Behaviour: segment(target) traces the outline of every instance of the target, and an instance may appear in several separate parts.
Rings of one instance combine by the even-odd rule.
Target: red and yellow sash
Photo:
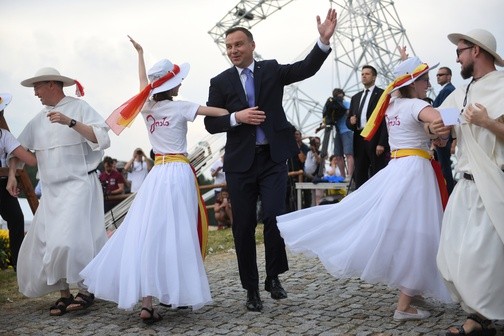
[[[194,180],[196,188],[198,195],[198,235],[200,246],[201,254],[204,260],[206,254],[207,249],[208,233],[208,216],[206,208],[205,203],[201,195],[197,179],[196,173],[194,169],[191,164],[191,166],[194,176]],[[155,165],[163,164],[173,162],[181,162],[185,163],[190,164],[189,159],[185,156],[181,154],[174,154],[164,155],[156,154],[155,161]]]
[[[118,135],[124,130],[124,128],[130,125],[138,114],[148,98],[153,89],[160,86],[180,72],[180,67],[174,64],[173,69],[164,76],[160,78],[143,88],[138,94],[131,98],[113,111],[111,115],[106,119],[106,123],[115,134]]]
[[[391,153],[391,159],[399,158],[409,156],[418,156],[430,160],[432,166],[436,176],[437,181],[442,203],[443,209],[444,210],[448,201],[449,194],[447,190],[446,183],[443,176],[440,164],[435,160],[433,158],[428,152],[420,149],[401,149],[397,150],[393,150]]]
[[[382,94],[372,114],[368,120],[364,128],[361,132],[361,134],[365,139],[369,141],[374,135],[378,129],[385,115],[385,113],[390,102],[390,96],[392,92],[396,89],[402,87],[406,83],[412,79],[416,78],[421,74],[425,72],[429,67],[426,63],[421,63],[411,74],[407,74],[397,77],[394,81],[389,84]]]

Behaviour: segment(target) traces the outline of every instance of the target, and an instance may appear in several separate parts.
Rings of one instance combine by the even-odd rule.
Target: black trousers
[[[353,176],[355,183],[357,189],[380,170],[384,168],[388,163],[389,159],[389,155],[385,152],[379,156],[376,155],[376,146],[370,142],[365,140],[360,134],[359,130],[354,133],[354,140],[353,144],[354,152],[354,158],[355,166]]]
[[[228,190],[233,203],[233,224],[232,228],[237,256],[240,278],[243,288],[249,290],[259,289],[259,277],[257,265],[255,230],[257,225],[256,208],[258,197],[260,197],[263,209],[264,239],[267,276],[275,276],[288,270],[288,262],[284,242],[277,227],[276,216],[280,215],[285,213],[285,198],[287,183],[287,163],[274,163],[271,159],[269,150],[260,149],[256,150],[255,159],[250,169],[244,173],[226,172]]]
[[[7,183],[7,178],[2,178],[0,181],[0,215],[7,223],[7,227],[9,231],[9,241],[11,253],[11,263],[16,268],[19,251],[24,235],[24,216],[17,198],[10,195],[6,189]]]

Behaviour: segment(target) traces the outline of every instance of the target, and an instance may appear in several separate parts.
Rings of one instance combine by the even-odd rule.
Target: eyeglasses
[[[463,48],[459,49],[456,49],[456,53],[457,57],[459,57],[461,53],[465,50],[474,48],[474,46],[470,46],[468,47]]]
[[[449,75],[446,73],[442,73],[444,74],[436,74],[436,77],[439,77]]]

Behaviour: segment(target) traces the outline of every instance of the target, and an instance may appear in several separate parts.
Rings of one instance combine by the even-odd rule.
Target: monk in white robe
[[[25,147],[35,151],[42,188],[44,192],[30,228],[22,244],[17,267],[19,291],[29,297],[38,297],[60,289],[61,297],[50,310],[50,314],[54,316],[62,315],[68,311],[87,308],[93,301],[94,297],[86,291],[79,273],[98,253],[107,240],[105,229],[103,211],[104,204],[102,188],[97,176],[96,169],[102,158],[104,149],[110,146],[108,127],[103,119],[94,109],[81,99],[65,96],[62,87],[72,85],[77,82],[70,78],[62,76],[54,68],[42,68],[34,77],[21,82],[23,86],[33,87],[45,108],[30,121],[19,137],[20,143]],[[79,287],[79,294],[74,298],[70,291],[70,286],[75,284]]]
[[[496,331],[490,320],[504,320],[504,122],[504,72],[496,70],[495,65],[504,66],[504,61],[496,52],[496,41],[492,34],[478,28],[466,34],[451,34],[447,36],[457,47],[457,60],[461,65],[461,76],[473,79],[469,84],[455,90],[444,102],[441,107],[454,107],[461,111],[460,124],[454,125],[457,141],[457,170],[462,174],[452,194],[444,215],[439,249],[437,257],[438,267],[454,298],[469,315],[463,326],[450,328],[446,335],[472,334],[485,335],[495,335]],[[433,123],[433,130],[439,125],[439,121]]]

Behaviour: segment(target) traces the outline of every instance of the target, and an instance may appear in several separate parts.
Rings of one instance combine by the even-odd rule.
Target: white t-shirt
[[[223,162],[221,158],[220,158],[214,162],[210,169],[212,174],[219,168],[221,168],[221,169],[214,177],[214,184],[221,184],[226,183],[225,174],[223,170],[222,171],[223,163]],[[215,188],[214,190],[219,191],[221,190],[220,186],[219,188]]]
[[[132,166],[131,170],[128,174],[128,178],[127,179],[131,181],[131,192],[136,192],[139,190],[142,183],[148,173],[147,167],[147,163],[144,161],[139,162],[139,161],[134,160]]]
[[[195,118],[197,110],[200,105],[195,103],[183,101],[173,101],[167,100],[156,102],[150,99],[145,105],[141,112],[147,128],[149,139],[155,154],[187,154],[187,142],[186,138],[187,130],[187,121],[193,122]]]
[[[7,166],[6,159],[7,155],[9,154],[18,147],[20,146],[20,144],[18,140],[8,131],[4,129],[0,129],[1,130],[0,145],[0,156],[1,164],[2,168]]]
[[[428,151],[430,147],[430,140],[423,128],[424,123],[418,119],[420,111],[430,105],[425,101],[418,99],[392,98],[389,106],[386,111],[385,118],[389,135],[389,142],[391,150],[410,148],[422,149]]]

